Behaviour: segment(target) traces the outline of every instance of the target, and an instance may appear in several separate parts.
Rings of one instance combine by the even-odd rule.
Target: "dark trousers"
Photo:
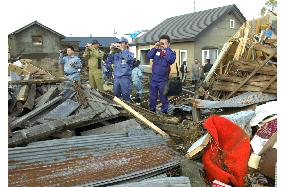
[[[159,93],[159,97],[162,104],[161,108],[161,112],[166,113],[167,113],[169,105],[169,102],[167,96],[163,95],[164,89],[167,83],[167,81],[158,82],[154,81],[151,80],[150,85],[150,93],[149,108],[150,110],[155,112],[156,110],[156,108],[158,96]]]

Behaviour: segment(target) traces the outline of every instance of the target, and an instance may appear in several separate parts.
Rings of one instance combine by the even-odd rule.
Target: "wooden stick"
[[[21,87],[20,91],[17,96],[17,100],[20,101],[26,101],[28,96],[29,90],[30,87],[27,85],[25,85]],[[26,75],[24,79],[27,81],[28,81],[32,78],[31,74],[27,74],[29,75]]]
[[[236,87],[226,98],[227,99],[229,98],[241,88],[248,80],[256,74],[258,70],[262,68],[274,55],[276,55],[277,52],[275,50],[272,54],[271,53],[267,59],[266,57],[266,60],[262,62],[262,64],[251,73],[247,78],[243,80],[241,84]]]
[[[38,84],[52,84],[61,83],[65,81],[65,79],[35,79],[33,80],[23,80],[9,81],[8,84],[13,85],[23,85]]]
[[[263,92],[265,90],[269,87],[272,83],[273,82],[277,79],[277,75],[275,75],[263,88],[261,91]]]
[[[234,42],[229,42],[225,43],[222,49],[222,50],[218,56],[215,62],[205,78],[204,83],[205,81],[205,83],[210,81],[211,77],[213,76],[215,71],[220,64],[223,59],[226,58],[228,52],[233,43]]]
[[[27,121],[33,117],[37,115],[46,109],[58,102],[63,98],[63,96],[59,96],[41,106],[35,109],[21,117],[17,119],[11,123],[9,125],[11,129],[13,129],[17,127],[20,127],[23,123]]]
[[[144,124],[148,126],[158,133],[164,137],[169,137],[169,135],[155,125],[143,116],[133,109],[128,105],[118,98],[116,97],[113,98],[113,99],[116,103],[120,105],[125,109],[132,114],[137,118],[141,120]]]
[[[31,110],[33,109],[35,101],[36,93],[36,85],[34,84],[32,84],[30,88],[27,100],[23,107],[28,109]]]

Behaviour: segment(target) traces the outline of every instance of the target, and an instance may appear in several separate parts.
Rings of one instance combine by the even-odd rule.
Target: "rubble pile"
[[[277,93],[277,39],[269,39],[260,33],[258,34],[254,33],[249,22],[246,22],[232,38],[232,39],[225,43],[222,50],[213,66],[204,81],[203,88],[200,90],[206,98],[217,100],[220,99],[228,99],[241,93],[252,91],[253,92],[273,93]]]
[[[148,94],[144,92],[142,105],[138,106],[133,102],[127,103],[115,97],[109,92],[103,92],[92,89],[84,82],[80,84],[74,81],[72,86],[67,87],[64,79],[60,78],[45,70],[46,67],[33,65],[28,59],[23,61],[25,67],[19,67],[10,63],[9,70],[24,78],[9,81],[9,96],[8,100],[9,114],[8,134],[9,158],[9,185],[14,186],[166,186],[190,186],[194,187],[205,186],[251,186],[255,185],[272,186],[276,185],[277,151],[277,40],[264,38],[261,34],[255,34],[248,21],[240,29],[224,46],[218,58],[199,89],[195,90],[188,90],[184,88],[181,95],[169,97],[170,104],[168,115],[154,113],[146,109]],[[145,79],[146,85],[149,80]]]

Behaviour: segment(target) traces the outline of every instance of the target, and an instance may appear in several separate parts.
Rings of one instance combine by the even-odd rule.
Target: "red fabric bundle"
[[[244,186],[244,177],[246,176],[248,169],[248,163],[250,155],[250,139],[248,135],[238,126],[229,120],[223,117],[219,116],[212,116],[204,121],[204,126],[209,132],[213,139],[206,147],[203,155],[202,160],[206,174],[206,176],[209,181],[213,181],[215,179],[227,184],[232,183],[234,186],[239,187]]]

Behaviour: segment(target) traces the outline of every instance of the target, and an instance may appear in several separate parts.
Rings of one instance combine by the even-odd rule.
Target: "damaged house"
[[[53,57],[55,54],[58,55],[58,52],[61,47],[61,41],[65,36],[38,22],[39,21],[35,21],[13,32],[8,35],[8,40],[10,48],[10,53],[11,57],[16,57],[20,55],[24,58],[40,58]]]
[[[168,18],[140,37],[135,40],[134,42],[137,47],[136,49],[137,57],[145,67],[145,71],[151,72],[151,62],[147,57],[147,52],[152,48],[154,43],[159,40],[159,36],[166,33],[171,39],[171,48],[177,53],[176,63],[181,64],[182,60],[186,60],[190,71],[191,71],[191,63],[196,59],[203,62],[209,58],[211,63],[214,63],[221,50],[224,43],[237,32],[240,27],[246,20],[246,19],[237,7],[236,5],[228,5],[230,6],[225,6],[202,11],[187,14]],[[172,68],[171,73],[175,73],[176,72],[175,68]]]

